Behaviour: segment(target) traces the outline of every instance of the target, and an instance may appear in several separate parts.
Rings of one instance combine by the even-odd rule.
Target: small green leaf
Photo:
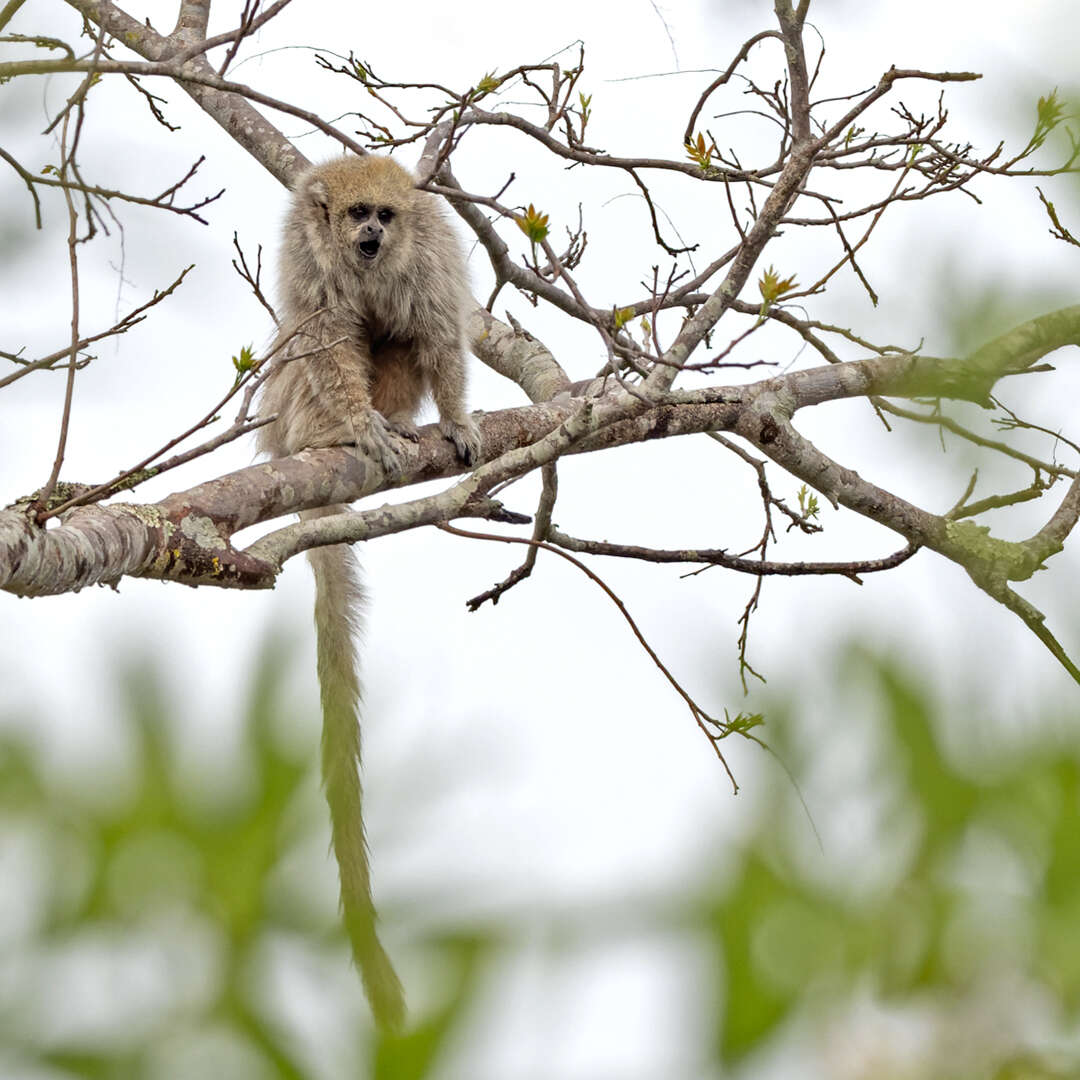
[[[820,509],[818,500],[816,494],[813,492],[804,484],[798,491],[797,496],[800,511],[803,517],[807,519],[811,519],[817,517]]]
[[[726,730],[725,734],[738,734],[745,735],[753,729],[765,724],[764,714],[745,714],[740,712],[732,719],[725,708],[725,721],[724,726]]]
[[[591,107],[592,95],[586,95],[579,91],[579,102],[581,113],[581,130],[583,134],[591,115]]]
[[[253,368],[255,362],[254,349],[253,345],[246,345],[240,351],[239,356],[233,355],[232,362],[237,374],[236,373],[237,382]]]
[[[1057,87],[1049,95],[1039,98],[1037,104],[1037,120],[1032,142],[1040,146],[1047,136],[1066,116],[1066,108],[1057,95]]]
[[[699,133],[696,140],[685,143],[685,149],[689,158],[703,169],[708,169],[711,165],[711,159],[716,144],[707,145],[703,134]]]
[[[497,78],[494,70],[480,78],[475,88],[475,92],[477,97],[483,96],[497,89],[501,83],[501,79]]]
[[[763,308],[767,308],[779,298],[796,287],[797,283],[794,276],[782,279],[771,265],[765,271],[758,283],[760,292],[764,302]]]
[[[549,215],[539,213],[531,202],[524,213],[514,218],[519,227],[534,245],[541,242],[547,238]]]

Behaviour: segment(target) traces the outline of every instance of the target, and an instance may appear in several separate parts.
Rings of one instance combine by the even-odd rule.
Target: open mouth
[[[371,239],[358,244],[359,253],[366,259],[374,259],[379,251],[380,243],[380,239]]]

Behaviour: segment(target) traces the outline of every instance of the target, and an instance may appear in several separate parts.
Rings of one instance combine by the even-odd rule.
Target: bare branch
[[[692,111],[688,120],[683,139],[684,145],[692,142],[696,126],[697,119],[707,100],[714,92],[729,81],[736,68],[747,58],[751,49],[758,43],[769,38],[776,38],[782,40],[782,36],[775,30],[767,30],[754,35],[743,44],[727,69],[710,84],[702,94]]]
[[[619,610],[642,647],[656,666],[687,705],[696,723],[706,736],[727,773],[736,794],[739,787],[719,747],[718,729],[727,734],[726,725],[707,714],[680,684],[646,640],[621,599],[605,582],[582,563],[557,547],[534,540],[490,534],[483,534],[458,529],[443,523],[440,528],[447,532],[467,538],[496,542],[526,544],[543,548],[556,554],[576,567],[602,589]]]
[[[24,4],[27,0],[9,0],[0,11],[0,30],[4,27]]]
[[[71,334],[64,399],[56,453],[49,476],[39,495],[37,522],[41,525],[47,516],[45,507],[54,491],[65,456],[70,420],[78,352],[80,306],[77,246],[79,242],[78,231],[78,216],[69,190],[65,187],[64,195],[68,213],[69,225],[67,245],[68,249],[71,297]],[[70,144],[68,138],[69,121],[66,115],[62,127],[60,176],[65,179],[77,149],[83,113],[80,99]]]
[[[532,539],[539,542],[550,539],[552,514],[557,498],[558,487],[556,465],[552,463],[542,467],[543,484],[541,495],[535,516],[534,530]],[[524,562],[514,569],[507,578],[483,593],[467,601],[467,606],[473,613],[489,600],[495,606],[504,593],[531,575],[540,547],[538,543],[529,546]]]
[[[719,567],[754,576],[843,576],[858,584],[860,575],[893,569],[909,559],[919,550],[918,545],[910,544],[891,555],[875,559],[826,562],[776,562],[732,556],[724,549],[691,548],[683,549],[654,549],[633,545],[587,540],[570,536],[554,528],[548,535],[548,542],[578,553],[616,557],[664,564],[675,563],[702,564]]]
[[[194,263],[185,268],[180,274],[168,287],[161,291],[155,290],[151,299],[135,308],[107,330],[78,340],[75,346],[75,351],[80,352],[94,342],[124,333],[144,320],[146,312],[166,299],[180,286],[186,276],[193,268]],[[20,369],[0,379],[0,389],[9,384],[36,370],[51,369],[61,360],[71,355],[72,348],[70,345],[32,362],[23,361],[13,354],[0,351],[0,356],[20,364]],[[80,361],[77,366],[84,365],[87,361]]]

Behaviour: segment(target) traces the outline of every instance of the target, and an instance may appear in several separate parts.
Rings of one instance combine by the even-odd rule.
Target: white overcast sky
[[[729,754],[745,790],[736,800],[699,732],[604,596],[569,567],[542,555],[532,581],[471,616],[464,601],[504,577],[520,556],[516,549],[477,545],[426,530],[375,542],[361,553],[373,594],[365,655],[368,721],[364,733],[370,829],[380,895],[454,897],[455,912],[571,905],[692,882],[703,855],[740,833],[754,814],[755,777],[772,765],[746,747]],[[121,205],[125,229],[82,249],[84,326],[99,327],[196,263],[180,294],[79,374],[65,479],[90,482],[111,475],[198,415],[230,379],[232,353],[270,338],[269,320],[230,268],[233,230],[250,254],[262,243],[270,270],[286,193],[175,88],[157,84],[177,133],[155,126],[136,96],[118,84],[95,91],[82,144],[87,179],[147,193],[172,183],[200,153],[207,155],[192,192],[227,191],[207,212],[209,226]],[[352,84],[316,71],[309,45],[354,52],[386,77],[472,85],[482,76],[585,42],[592,141],[614,152],[675,156],[689,106],[746,37],[774,22],[767,2],[493,3],[358,5],[296,0],[248,49],[234,77],[333,118],[364,103]],[[297,639],[297,726],[316,738],[310,574],[298,559],[271,594],[243,594],[141,582],[31,602],[0,594],[0,723],[30,714],[60,768],[74,775],[122,752],[107,692],[116,655],[143,649],[166,669],[197,761],[210,762],[235,725],[253,651],[269,628],[287,626]],[[800,688],[828,709],[832,644],[852,636],[905,655],[962,702],[976,685],[994,689],[996,720],[1024,719],[1041,692],[1069,693],[1067,678],[1009,614],[991,605],[956,568],[927,554],[858,588],[842,580],[769,581],[751,631],[751,659],[779,693]],[[955,345],[950,320],[989,295],[979,329],[988,334],[1075,297],[1076,254],[1050,239],[1032,184],[977,183],[982,207],[958,194],[888,213],[859,261],[882,298],[877,310],[846,271],[809,312],[874,338],[945,354]],[[1073,79],[1080,42],[1073,2],[1027,3],[913,0],[907,3],[815,3],[810,19],[828,43],[821,86],[831,94],[867,88],[890,66],[983,71],[983,81],[946,88],[954,128],[984,152],[1001,136],[1021,143],[1031,131],[1036,97]],[[566,1012],[542,1008],[553,986],[526,966],[506,983],[507,1024],[477,1050],[475,1077],[626,1077],[693,1074],[678,1048],[686,1032],[661,1006],[685,993],[683,958],[638,943],[565,980]],[[754,478],[703,437],[578,458],[563,465],[556,521],[570,533],[645,544],[746,547],[759,530]],[[591,249],[580,280],[597,305],[634,299],[657,256],[640,201],[625,176],[562,170],[511,133],[476,131],[454,163],[467,188],[493,192],[516,171],[506,203],[536,203],[561,232],[583,202]],[[627,603],[654,647],[708,708],[765,708],[758,689],[744,703],[736,677],[736,623],[752,581],[715,572],[682,581],[675,569],[610,563],[597,567]],[[0,167],[0,345],[40,356],[65,342],[69,319],[62,201],[46,199],[47,229],[34,233],[25,188]],[[931,509],[944,510],[960,496],[966,476],[963,449],[943,458],[928,435],[884,434],[863,404],[843,403],[798,418],[802,430],[843,463]],[[33,490],[49,474],[63,378],[39,374],[0,394],[0,503]],[[56,158],[40,131],[71,86],[39,77],[0,87],[0,142],[33,169]],[[658,199],[670,220],[714,255],[732,242],[722,192],[657,182]],[[902,543],[871,525],[825,509],[825,536],[773,549],[777,557],[822,558],[884,554]],[[604,357],[594,336],[503,294],[497,313],[508,305],[578,379],[595,371]],[[1077,558],[1066,553],[1022,591],[1045,609],[1064,640],[1080,652],[1080,625],[1072,615]],[[1012,395],[1049,427],[1070,423],[1080,383],[1065,370]],[[786,236],[765,259],[808,283],[835,257],[833,236]],[[772,153],[773,133],[765,126],[710,119],[744,102],[734,93],[705,109],[709,127],[749,163]],[[237,444],[139,491],[148,500],[251,462],[252,447]],[[471,406],[492,409],[523,402],[519,390],[472,362]],[[8,29],[74,35],[63,6],[30,0]],[[441,790],[404,821],[383,815],[432,774]],[[330,155],[331,145],[290,118],[273,117],[311,159]],[[781,77],[779,49],[757,48],[751,69],[765,81]],[[127,8],[167,32],[176,18],[172,2]],[[1045,190],[1080,223],[1076,185],[1050,180]],[[787,364],[797,351],[789,337],[764,337],[763,357]],[[514,509],[532,512],[537,485],[525,481],[506,494]],[[1042,501],[1010,527],[1019,535],[1050,512]],[[473,253],[476,293],[486,297],[488,276]],[[903,99],[932,105],[935,96],[904,87]],[[217,5],[228,13],[211,30],[231,26],[238,4]],[[791,497],[798,485],[773,474],[778,492]],[[838,834],[824,857],[843,858],[844,838]],[[621,1041],[603,1035],[620,1016]]]

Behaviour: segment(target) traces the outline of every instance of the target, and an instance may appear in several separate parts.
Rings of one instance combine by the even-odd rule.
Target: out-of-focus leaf
[[[756,854],[749,854],[736,885],[709,914],[710,927],[722,953],[719,966],[722,972],[723,995],[716,1033],[718,1057],[726,1065],[734,1062],[761,1043],[789,1013],[799,994],[789,986],[782,986],[767,976],[754,956],[753,942],[770,907],[787,897],[787,887]]]
[[[454,985],[443,1006],[402,1035],[380,1034],[375,1040],[371,1074],[372,1080],[421,1080],[433,1074],[450,1035],[455,1031],[474,995],[488,955],[494,942],[481,936],[465,936],[440,942],[439,949],[452,964]]]

